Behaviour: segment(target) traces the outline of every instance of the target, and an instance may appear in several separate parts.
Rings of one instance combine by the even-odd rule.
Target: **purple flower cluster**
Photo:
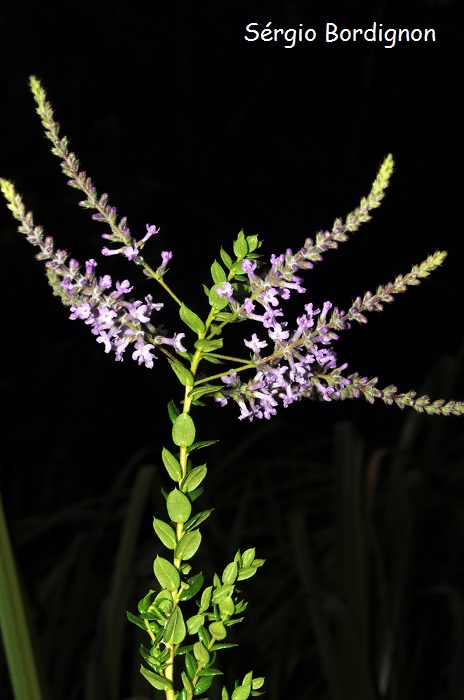
[[[242,268],[247,275],[251,294],[241,305],[233,298],[233,288],[228,282],[217,288],[217,292],[227,297],[232,307],[241,317],[261,323],[272,346],[271,352],[265,357],[261,357],[261,350],[269,346],[268,340],[260,340],[255,332],[244,344],[253,351],[252,362],[257,368],[255,376],[247,383],[242,382],[238,373],[232,373],[221,378],[226,387],[217,399],[224,406],[231,397],[237,402],[241,410],[240,419],[269,418],[276,414],[278,405],[288,406],[304,397],[329,401],[340,396],[340,389],[350,381],[340,377],[337,383],[323,384],[322,375],[337,368],[337,358],[331,344],[339,336],[326,327],[326,315],[332,307],[332,302],[324,302],[322,309],[314,309],[312,303],[305,304],[303,314],[297,318],[297,325],[293,332],[287,329],[289,323],[283,319],[284,315],[279,300],[287,300],[292,292],[304,293],[305,289],[301,285],[302,280],[294,273],[300,268],[312,267],[311,263],[304,259],[300,252],[293,256],[291,249],[284,254],[271,257],[271,268],[262,278],[256,274],[256,263],[248,259],[243,261]],[[340,329],[349,327],[348,323],[340,323]],[[346,368],[345,364],[337,369],[342,370]],[[257,303],[262,309],[256,309]]]
[[[113,281],[109,274],[98,277],[95,272],[97,264],[93,258],[85,262],[85,272],[80,272],[80,266],[77,260],[71,258],[66,265],[68,255],[66,251],[58,250],[54,251],[53,238],[47,237],[44,243],[39,236],[27,236],[30,242],[41,247],[41,252],[36,257],[41,260],[45,260],[49,278],[55,290],[66,304],[71,306],[70,320],[80,319],[90,327],[98,342],[102,344],[106,353],[114,351],[116,361],[121,361],[128,346],[133,345],[132,359],[149,368],[153,367],[153,360],[158,358],[153,351],[156,345],[170,345],[177,352],[186,352],[181,342],[185,334],[180,333],[168,338],[161,326],[154,327],[150,319],[153,311],[159,311],[164,305],[160,303],[154,303],[151,295],[145,296],[144,301],[126,298],[133,288],[128,280],[117,281],[113,287]],[[155,227],[147,225],[147,234],[142,241],[142,245],[149,236],[158,231]],[[172,253],[162,253],[162,270],[171,257]],[[126,247],[113,252],[121,252],[130,259],[134,259]],[[138,256],[138,250],[135,245],[130,248]]]

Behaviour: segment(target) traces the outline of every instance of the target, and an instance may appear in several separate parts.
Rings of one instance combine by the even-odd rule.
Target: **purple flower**
[[[85,266],[86,274],[87,276],[91,276],[94,272],[95,269],[97,265],[96,261],[93,259],[89,259],[91,260],[86,261]]]
[[[145,243],[151,236],[156,234],[161,230],[154,225],[152,225],[146,224],[146,228],[147,232],[144,237],[143,237],[139,243],[139,245]]]
[[[127,259],[131,261],[137,258],[139,254],[139,251],[137,245],[133,245],[135,246],[127,246],[123,249],[123,253],[127,258]]]
[[[221,284],[221,285],[216,287],[216,291],[219,296],[227,298],[229,300],[232,298],[234,290],[230,282],[226,281]]]
[[[142,341],[138,341],[135,346],[136,348],[132,355],[132,359],[137,360],[139,365],[144,363],[147,368],[153,368],[154,364],[152,360],[157,358],[151,351],[154,347],[154,345],[150,343],[145,343]]]
[[[112,279],[110,275],[103,275],[105,276],[100,277],[99,281],[98,286],[101,291],[103,291],[107,289],[110,289],[112,285]]]
[[[283,330],[281,324],[277,323],[276,323],[274,327],[274,330],[270,331],[269,332],[269,337],[273,340],[277,342],[288,339],[289,335],[290,335],[289,331],[287,331]]]
[[[259,354],[261,349],[267,346],[269,344],[265,341],[260,341],[257,336],[254,332],[250,341],[244,340],[244,344],[251,349],[252,349],[255,354]]]

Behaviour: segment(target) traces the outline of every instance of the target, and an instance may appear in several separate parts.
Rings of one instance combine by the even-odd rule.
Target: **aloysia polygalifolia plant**
[[[339,332],[350,328],[352,322],[366,323],[366,312],[379,311],[410,285],[416,285],[445,260],[446,253],[438,251],[392,282],[356,298],[346,312],[326,301],[319,309],[305,297],[295,325],[285,318],[285,300],[306,292],[300,274],[321,260],[323,253],[348,239],[381,203],[394,166],[390,154],[381,165],[369,195],[344,220],[337,219],[331,231],[318,232],[314,240],[309,237],[295,254],[289,249],[263,262],[257,236],[239,233],[229,253],[222,248],[211,266],[211,282],[204,286],[206,311],[201,316],[182,301],[165,279],[173,252],[162,250],[159,265],[148,264],[143,254],[144,246],[160,232],[156,226],[147,224],[144,234],[135,237],[104,194],[100,197],[60,131],[40,82],[32,76],[31,87],[41,121],[70,186],[85,194],[79,205],[92,211],[92,219],[105,224],[103,256],[120,255],[141,268],[146,277],[159,285],[176,310],[184,331],[168,331],[156,319],[165,304],[149,294],[142,299],[132,296],[134,287],[128,279],[114,281],[104,270],[97,274],[97,262],[91,258],[82,265],[62,250],[36,225],[11,181],[0,180],[2,191],[25,239],[38,248],[37,259],[44,261],[51,289],[70,310],[70,319],[85,324],[105,351],[121,361],[128,356],[149,370],[163,354],[183,388],[183,399],[167,406],[172,423],[171,444],[162,449],[162,461],[173,486],[165,493],[166,513],[154,518],[153,529],[168,552],[154,560],[154,587],[138,604],[138,614],[128,613],[129,620],[147,632],[147,644],[141,648],[143,676],[169,700],[190,700],[205,694],[219,671],[216,667],[217,653],[231,646],[228,635],[231,626],[241,621],[246,605],[241,596],[242,581],[254,575],[263,562],[252,548],[238,553],[212,581],[205,581],[202,573],[195,570],[194,561],[202,539],[200,527],[212,511],[196,509],[208,467],[197,458],[198,450],[213,443],[214,439],[197,441],[193,410],[209,397],[222,407],[230,401],[237,403],[240,420],[270,419],[280,410],[304,398],[329,401],[363,397],[371,403],[377,400],[431,414],[464,414],[464,403],[417,397],[415,392],[400,393],[394,385],[379,390],[377,380],[346,372],[348,364],[338,362],[335,345]],[[231,356],[223,352],[223,329],[237,322],[242,330],[244,321],[254,321],[255,331],[242,333],[245,357]],[[264,679],[249,672],[230,690],[222,689],[222,700],[241,700],[261,694]],[[188,599],[197,603],[196,613],[188,618],[184,604]]]

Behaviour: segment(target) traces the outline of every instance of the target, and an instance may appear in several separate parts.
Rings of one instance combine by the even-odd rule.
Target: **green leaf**
[[[223,341],[222,337],[217,339],[200,339],[195,342],[194,347],[197,349],[207,352],[211,352],[215,350],[223,348]]]
[[[239,260],[245,258],[248,252],[248,245],[245,238],[243,230],[240,231],[236,240],[234,241],[233,246],[234,253]]]
[[[173,611],[167,622],[163,636],[163,641],[167,643],[171,642],[175,644],[180,644],[185,639],[187,632],[183,617],[182,612],[179,606],[176,606]]]
[[[232,595],[234,589],[234,585],[222,585],[215,590],[212,597],[213,603],[217,603],[224,598]]]
[[[193,655],[188,651],[185,656],[185,666],[188,674],[190,678],[194,678],[196,674],[196,670],[198,665]],[[187,625],[188,627],[188,620]],[[190,627],[189,632],[190,634]]]
[[[229,596],[224,598],[219,601],[219,608],[222,615],[230,616],[234,614],[235,608],[232,598]]]
[[[251,567],[246,567],[241,569],[238,575],[237,580],[240,581],[250,578],[256,574],[257,568],[250,566]]]
[[[162,588],[172,591],[177,590],[180,585],[180,576],[178,570],[167,560],[161,557],[157,556],[154,562],[154,572],[156,577]]]
[[[201,511],[188,520],[184,525],[184,530],[189,530],[200,525],[200,524],[206,520],[213,511],[213,509]]]
[[[192,311],[184,304],[182,304],[179,311],[180,317],[185,324],[195,332],[199,334],[205,333],[206,329],[204,324],[202,320]]]
[[[214,261],[211,267],[211,274],[212,278],[216,285],[221,285],[222,283],[227,281],[227,276],[221,265],[216,261]]]
[[[247,567],[251,566],[255,558],[255,548],[251,548],[246,550],[245,550],[242,555],[242,565],[243,567]]]
[[[220,675],[223,675],[223,672],[218,669],[212,668],[204,668],[198,672],[198,676],[201,677],[207,676],[212,677]]]
[[[205,612],[208,608],[210,604],[211,600],[212,592],[212,586],[208,586],[210,587],[205,588],[202,594],[200,604],[200,611]]]
[[[179,462],[171,452],[165,448],[163,448],[162,453],[162,457],[163,463],[168,473],[172,480],[179,482],[182,477],[182,471],[181,466]]]
[[[201,572],[188,579],[187,583],[189,587],[182,590],[182,592],[179,596],[179,600],[183,601],[191,599],[201,588],[204,582],[204,577]]]
[[[206,676],[199,678],[199,679],[195,687],[194,694],[195,696],[200,695],[206,691],[207,690],[208,690],[212,683],[213,679],[212,677],[207,677]]]
[[[146,613],[152,603],[152,600],[154,592],[155,591],[151,590],[144,596],[144,598],[139,601],[138,606],[138,611],[141,613]]]
[[[229,270],[231,266],[233,261],[230,255],[221,247],[220,251],[220,255],[223,262],[225,266],[226,266]]]
[[[238,644],[226,643],[216,643],[210,647],[210,651],[215,651],[219,650],[226,649],[238,646]]]
[[[208,629],[212,636],[213,636],[219,641],[225,638],[227,634],[224,624],[219,621],[218,622],[214,622],[210,624]]]
[[[217,291],[215,286],[212,286],[208,293],[209,304],[213,307],[218,311],[223,309],[228,306],[229,302],[227,298],[224,296],[219,295]]]
[[[201,627],[197,630],[199,639],[200,639],[205,646],[208,647],[211,641],[211,636],[207,629],[203,626],[199,626]]]
[[[179,541],[175,550],[175,558],[182,560],[188,560],[195,554],[200,546],[202,537],[199,530],[195,530],[192,532],[185,533]]]
[[[183,445],[189,447],[194,443],[195,437],[195,426],[191,417],[185,413],[181,413],[175,420],[172,430],[172,438],[175,445],[179,446]]]
[[[154,518],[153,525],[155,532],[163,544],[169,549],[175,549],[177,542],[176,534],[170,525],[161,520]]]
[[[223,362],[217,358],[212,356],[208,354],[204,354],[206,355],[202,355],[202,360],[205,360],[211,363],[212,364],[223,364]]]
[[[263,685],[265,680],[264,677],[258,677],[254,679],[253,678],[252,685],[253,690],[257,690],[261,688]]]
[[[206,441],[201,441],[195,442],[190,446],[189,447],[188,452],[189,454],[194,451],[211,445],[215,444],[219,441],[217,440],[204,440]]]
[[[184,671],[180,674],[184,688],[187,692],[187,697],[192,697],[193,693],[194,690],[192,681],[190,679]]]
[[[164,624],[166,616],[170,614],[172,610],[173,606],[173,600],[172,591],[164,589],[157,594],[154,603],[154,608],[164,613],[163,620],[163,624]]]
[[[171,400],[168,404],[168,412],[172,423],[174,423],[176,418],[180,414],[180,410],[179,409],[173,400]]]
[[[250,252],[252,252],[258,248],[260,247],[260,243],[256,234],[251,236],[247,236],[246,239],[249,249]]]
[[[183,492],[188,492],[192,491],[197,488],[206,476],[207,472],[206,464],[194,468],[189,472],[181,484],[181,488]]]
[[[234,583],[237,577],[238,570],[237,563],[234,561],[227,565],[223,572],[222,576],[222,580],[223,584],[228,585]]]
[[[201,386],[195,387],[189,392],[188,396],[193,400],[198,398],[206,394],[212,393],[216,393],[216,392],[224,389],[224,385],[222,386],[218,385],[202,384]]]
[[[144,620],[128,611],[126,611],[127,620],[138,626],[145,631],[146,631],[146,626]]]
[[[181,679],[185,689],[187,692],[187,698],[190,694],[190,698],[195,690],[190,678],[183,671],[181,674]]]
[[[188,387],[193,387],[195,381],[193,375],[188,368],[179,362],[175,362],[169,359],[168,360],[169,363],[182,385]]]
[[[237,687],[232,694],[232,696],[231,700],[247,700],[249,697],[251,693],[251,685],[243,685],[238,687]]]
[[[165,678],[147,669],[143,666],[140,667],[140,672],[150,684],[158,690],[164,690],[173,688],[172,682]]]
[[[193,652],[196,659],[204,664],[209,663],[210,655],[208,651],[201,641],[199,641],[194,644],[193,648]]]
[[[189,634],[196,634],[202,626],[204,622],[204,615],[199,614],[194,616],[193,616],[187,620],[187,626]]]
[[[190,501],[186,495],[177,489],[175,489],[168,494],[166,505],[168,513],[171,520],[175,523],[185,523],[191,515],[191,505]]]

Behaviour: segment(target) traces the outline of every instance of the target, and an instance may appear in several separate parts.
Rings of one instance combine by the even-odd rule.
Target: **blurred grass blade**
[[[31,640],[26,612],[20,588],[19,578],[10,540],[3,508],[2,500],[0,494],[0,627],[15,700],[43,700],[43,696]]]
[[[352,423],[342,422],[335,426],[334,439],[334,504],[336,575],[336,588],[339,596],[340,604],[336,628],[338,661],[340,678],[346,697],[362,700],[373,700],[375,695],[371,678],[368,609],[369,602],[367,576],[366,530],[363,515],[363,443],[355,436]]]
[[[112,578],[107,610],[106,629],[106,667],[111,700],[117,700],[121,697],[120,692],[121,674],[123,670],[122,660],[124,636],[127,623],[125,612],[128,607],[127,594],[129,581],[133,570],[142,521],[151,492],[155,475],[155,467],[149,465],[138,468],[135,481],[131,492],[126,515],[123,524]]]
[[[338,664],[328,620],[322,610],[319,598],[319,594],[310,542],[307,536],[307,530],[304,511],[300,508],[295,508],[289,514],[289,528],[290,540],[293,551],[295,566],[302,584],[302,591],[304,591],[305,606],[309,620],[316,642],[323,671],[329,690],[331,700],[344,700],[339,683]]]

